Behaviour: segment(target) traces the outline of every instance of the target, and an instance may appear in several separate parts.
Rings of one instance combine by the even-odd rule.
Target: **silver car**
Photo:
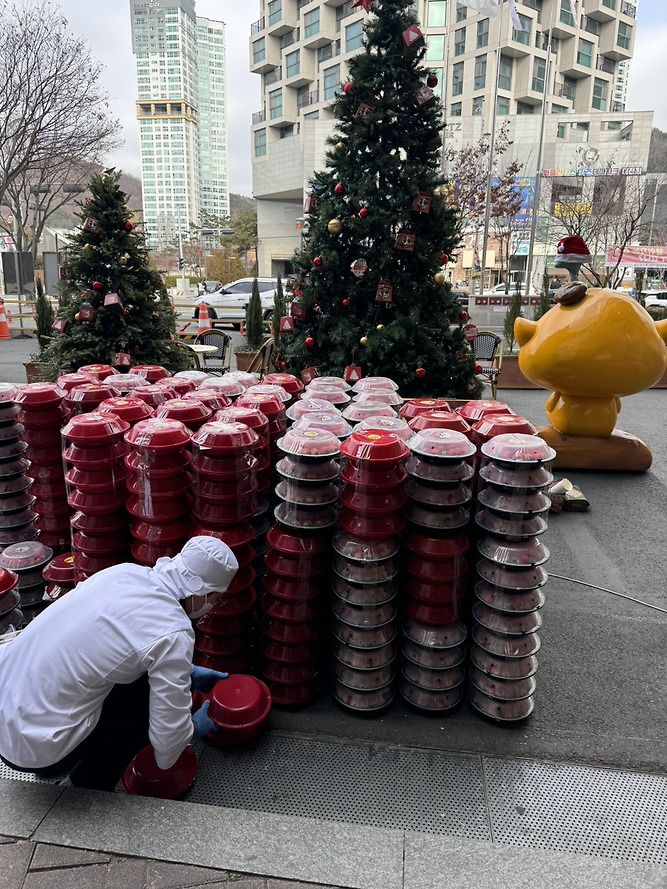
[[[207,305],[210,319],[219,323],[230,323],[235,329],[239,329],[246,316],[246,309],[251,296],[254,278],[248,277],[224,285],[212,292],[205,292],[196,296],[193,301],[194,305],[193,318],[198,319],[199,315],[199,308],[202,302]],[[264,320],[268,322],[272,319],[275,294],[277,286],[277,279],[260,277],[258,282]]]

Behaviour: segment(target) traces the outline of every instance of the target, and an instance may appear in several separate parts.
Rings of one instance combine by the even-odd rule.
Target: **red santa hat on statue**
[[[555,265],[558,267],[573,264],[583,264],[591,261],[591,255],[585,242],[581,236],[576,235],[572,235],[562,238],[559,242],[557,248],[557,256]]]

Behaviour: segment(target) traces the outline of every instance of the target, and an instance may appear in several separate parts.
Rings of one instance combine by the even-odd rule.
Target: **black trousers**
[[[104,702],[99,721],[89,736],[64,758],[53,765],[39,769],[23,769],[5,761],[14,770],[35,773],[41,777],[48,778],[69,774],[73,787],[113,791],[128,764],[139,750],[149,744],[148,730],[149,724],[149,685],[147,673],[133,683],[114,686]]]

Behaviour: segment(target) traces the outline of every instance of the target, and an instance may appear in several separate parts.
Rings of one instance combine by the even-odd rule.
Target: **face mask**
[[[206,615],[212,608],[214,603],[209,601],[208,600],[208,596],[203,598],[205,598],[204,604],[197,609],[193,611],[188,611],[188,617],[193,621],[198,619]]]

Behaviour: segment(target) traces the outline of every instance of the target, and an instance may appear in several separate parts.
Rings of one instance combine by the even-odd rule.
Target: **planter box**
[[[517,355],[503,356],[501,371],[498,380],[498,389],[517,389],[550,391],[527,380],[519,368]],[[653,388],[667,388],[667,370],[662,378]]]
[[[250,352],[238,351],[235,353],[236,363],[236,367],[238,371],[247,371],[248,369],[259,353],[257,352]]]
[[[44,382],[47,377],[47,366],[36,362],[26,362],[24,365],[27,383]]]

